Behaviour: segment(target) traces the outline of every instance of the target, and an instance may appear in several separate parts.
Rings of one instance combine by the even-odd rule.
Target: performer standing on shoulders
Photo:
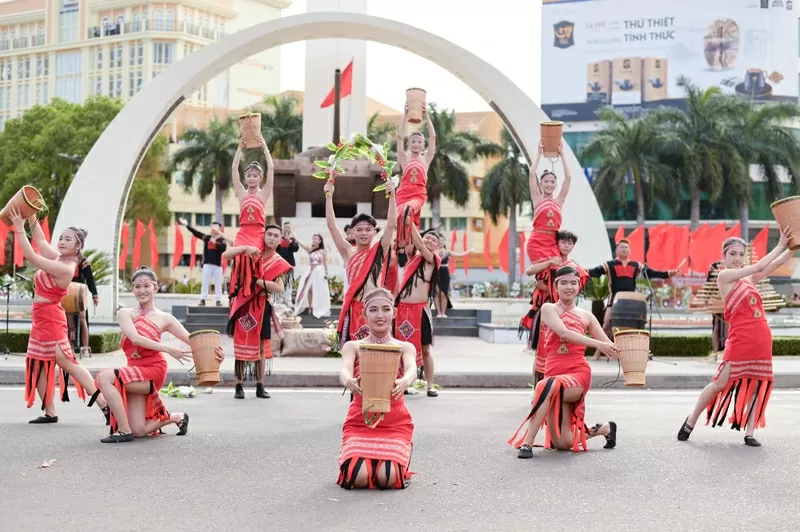
[[[263,250],[250,246],[234,246],[224,253],[223,258],[236,260],[237,257],[254,258],[254,291],[246,297],[240,293],[232,302],[230,316],[227,327],[228,336],[233,336],[236,383],[234,399],[244,399],[243,383],[248,373],[255,376],[256,383],[256,398],[270,398],[263,385],[267,367],[267,360],[272,358],[270,342],[273,335],[282,339],[284,335],[279,319],[274,313],[269,294],[283,293],[285,276],[291,271],[291,266],[275,252],[281,238],[281,230],[280,226],[269,224],[266,228],[263,238]]]
[[[309,313],[318,318],[330,315],[331,308],[328,281],[327,257],[322,236],[316,233],[312,238],[311,246],[296,241],[309,255],[309,269],[300,277],[294,309],[296,317],[309,308]]]
[[[240,203],[240,227],[233,245],[238,248],[247,247],[254,248],[259,252],[264,249],[264,235],[266,219],[266,204],[273,191],[274,177],[274,165],[268,148],[264,139],[259,137],[267,166],[266,181],[264,188],[258,188],[265,174],[257,162],[252,162],[245,171],[246,189],[241,180],[238,170],[245,141],[241,140],[232,165],[232,177],[235,194]],[[232,266],[229,297],[233,299],[240,295],[246,299],[254,296],[257,268],[254,257],[244,254],[236,254]],[[233,310],[233,302],[230,309]]]
[[[186,344],[190,343],[189,333],[173,315],[154,308],[154,298],[159,286],[156,275],[145,266],[133,273],[132,292],[138,303],[137,308],[121,308],[116,316],[123,334],[121,345],[128,361],[125,367],[101,370],[96,379],[98,393],[102,392],[111,409],[110,426],[110,435],[102,439],[101,443],[123,443],[152,434],[169,424],[177,424],[179,437],[188,433],[189,414],[181,413],[170,414],[158,396],[167,376],[167,364],[162,353],[167,353],[180,362],[191,359],[190,351],[161,343],[162,333],[167,332]],[[223,348],[219,345],[216,350],[217,359],[222,362],[224,358]]]
[[[78,397],[85,400],[87,393],[94,394],[96,390],[91,374],[76,362],[69,340],[66,316],[61,302],[68,292],[68,287],[77,270],[79,258],[85,242],[86,230],[70,227],[61,233],[56,249],[47,241],[40,226],[32,221],[33,238],[41,253],[35,252],[25,232],[25,221],[16,209],[11,209],[10,216],[16,237],[25,259],[37,269],[33,279],[35,293],[31,309],[31,328],[25,363],[25,399],[29,409],[34,403],[37,390],[42,402],[43,415],[28,422],[34,424],[58,423],[55,407],[55,392],[56,364],[61,368],[60,383],[60,394],[62,402],[68,402],[68,379],[73,376]],[[100,398],[97,402],[108,422],[108,408],[104,398]]]
[[[553,196],[557,185],[557,176],[552,172],[546,169],[538,179],[536,174],[543,152],[543,144],[540,143],[538,152],[533,164],[530,168],[529,183],[531,198],[534,210],[533,227],[531,234],[526,244],[526,250],[529,260],[534,264],[559,257],[559,252],[556,234],[560,229],[562,218],[562,208],[568,194],[571,182],[571,174],[565,158],[561,156],[562,165],[564,174],[564,182],[557,196]],[[559,156],[563,148],[559,146]],[[543,277],[547,270],[539,275]]]
[[[213,278],[215,292],[216,306],[223,306],[221,301],[223,289],[222,274],[222,255],[226,249],[228,240],[221,232],[221,224],[218,222],[212,222],[210,226],[211,235],[205,234],[192,227],[185,218],[179,218],[178,222],[187,228],[190,233],[203,242],[203,261],[202,276],[201,299],[199,306],[205,306],[205,301],[209,294],[209,288]]]
[[[416,227],[411,225],[411,240],[417,251],[405,268],[398,295],[395,300],[397,309],[394,332],[396,338],[410,342],[416,348],[416,366],[424,369],[424,376],[427,383],[427,396],[437,397],[438,393],[434,386],[434,365],[431,350],[433,343],[433,330],[430,303],[435,290],[440,262],[438,253],[439,237],[434,229],[427,230],[422,237]]]
[[[772,390],[774,378],[772,360],[772,333],[766,318],[762,300],[756,285],[792,257],[793,251],[787,249],[788,230],[782,230],[778,245],[755,265],[746,266],[746,241],[736,237],[727,238],[722,247],[724,267],[717,276],[719,291],[724,303],[724,317],[730,327],[722,361],[714,380],[701,392],[693,412],[686,419],[677,436],[679,442],[688,440],[703,410],[708,411],[706,424],[711,423],[712,427],[723,425],[729,409],[733,405],[733,413],[729,420],[732,429],[739,430],[745,427],[744,443],[748,446],[759,447],[761,442],[754,438],[754,430],[765,426],[765,414]]]
[[[562,450],[587,451],[587,439],[597,436],[604,436],[606,440],[605,448],[614,448],[616,444],[616,423],[610,422],[589,428],[585,424],[585,397],[591,385],[591,369],[585,358],[586,347],[592,347],[614,358],[618,357],[618,349],[607,337],[593,314],[575,306],[575,298],[579,295],[580,277],[578,271],[571,267],[561,267],[555,274],[555,281],[559,299],[557,303],[545,303],[541,310],[545,336],[544,347],[548,354],[544,379],[536,385],[531,411],[508,443],[519,449],[518,458],[527,459],[533,457],[532,448],[537,433],[545,422],[548,433],[545,446]]]
[[[417,374],[415,349],[413,345],[394,339],[391,334],[391,326],[395,313],[393,295],[383,287],[369,291],[364,298],[366,314],[366,335],[362,340],[346,342],[342,350],[342,367],[340,377],[342,383],[353,395],[342,430],[342,443],[339,462],[340,472],[337,483],[344,489],[404,489],[411,475],[409,469],[413,444],[413,421],[404,403],[404,392],[413,384]],[[362,406],[358,352],[361,343],[377,344],[402,345],[401,359],[392,395],[391,409],[375,428],[370,428],[365,424]]]
[[[70,335],[75,334],[76,341],[75,344],[79,346],[81,357],[90,353],[88,319],[89,311],[88,308],[82,313],[72,314],[68,314],[68,323],[70,331]],[[75,276],[73,277],[72,282],[86,285],[87,289],[91,293],[94,307],[99,304],[99,298],[91,264],[81,254],[79,257],[79,266]]]
[[[423,153],[425,146],[425,138],[421,132],[415,132],[408,136],[408,153],[404,148],[404,143],[406,136],[408,105],[406,104],[401,124],[397,133],[397,149],[398,161],[403,171],[396,198],[397,208],[397,242],[396,251],[399,268],[405,267],[409,254],[413,253],[414,248],[410,241],[410,224],[414,224],[418,229],[421,221],[421,211],[427,199],[427,172],[436,152],[436,133],[426,107],[423,107],[429,137],[427,150]]]
[[[356,241],[356,247],[351,246],[346,240],[345,236],[336,225],[332,196],[334,192],[334,185],[329,180],[325,185],[324,189],[326,197],[326,221],[333,240],[345,263],[345,272],[348,288],[344,298],[337,327],[341,345],[351,340],[361,339],[368,334],[364,313],[363,295],[380,285],[382,280],[381,276],[385,259],[390,250],[396,221],[396,210],[394,186],[390,179],[386,184],[386,190],[390,197],[387,216],[387,225],[379,241],[373,242],[377,233],[377,223],[371,215],[359,214],[352,218],[351,233]]]
[[[277,250],[278,254],[288,263],[292,266],[292,270],[288,275],[285,281],[285,289],[282,295],[283,301],[286,305],[292,305],[293,299],[294,271],[296,264],[294,255],[299,251],[299,243],[294,237],[291,224],[288,222],[283,223],[282,238]]]
[[[719,353],[723,351],[725,347],[725,343],[728,335],[728,325],[724,318],[723,314],[712,314],[712,345],[713,357],[717,360]],[[708,271],[706,283],[711,281],[714,273],[719,271],[724,268],[724,261],[714,261],[711,265]]]

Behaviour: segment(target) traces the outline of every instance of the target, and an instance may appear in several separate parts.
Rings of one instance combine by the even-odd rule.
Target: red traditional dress
[[[542,326],[543,350],[546,354],[545,379],[544,384],[537,387],[531,411],[508,443],[517,448],[521,446],[527,434],[529,421],[540,408],[546,408],[555,414],[556,426],[550,427],[545,423],[547,431],[545,447],[550,447],[551,434],[555,434],[556,438],[560,437],[562,409],[562,393],[564,389],[572,387],[583,387],[584,394],[574,407],[570,424],[573,437],[573,451],[587,450],[587,428],[585,424],[585,396],[591,385],[591,369],[585,358],[585,346],[565,342],[545,326]],[[586,327],[582,320],[572,309],[561,314],[561,320],[568,329],[586,335]],[[544,404],[544,398],[551,389],[552,391],[549,404]]]
[[[762,299],[756,286],[748,280],[740,279],[734,286],[724,301],[724,319],[729,323],[729,335],[725,345],[722,361],[714,380],[718,379],[721,372],[726,366],[730,365],[730,375],[728,383],[724,390],[712,399],[707,408],[707,422],[715,426],[722,426],[731,404],[733,404],[733,412],[729,420],[732,429],[740,430],[744,427],[751,416],[755,416],[755,428],[765,427],[765,412],[771,393],[774,379],[772,361],[772,334],[765,315]],[[753,393],[757,397],[753,409],[749,406]]]
[[[25,400],[29,408],[35,403],[37,384],[42,373],[46,376],[46,391],[42,403],[42,410],[54,400],[55,388],[56,346],[58,346],[65,356],[73,362],[77,364],[68,336],[68,328],[65,311],[61,304],[69,289],[58,287],[51,274],[39,269],[34,276],[34,295],[49,300],[45,302],[33,301],[31,311],[31,328],[26,357]],[[60,390],[62,402],[68,402],[68,373],[62,369],[60,376]],[[74,382],[79,398],[86,400],[86,392],[78,382]]]
[[[406,265],[398,296],[395,301],[397,312],[394,324],[394,334],[395,338],[411,343],[416,347],[416,364],[419,369],[423,366],[422,345],[433,345],[432,317],[430,310],[429,300],[433,295],[436,284],[436,280],[441,261],[438,254],[434,254],[435,265],[430,279],[425,278],[425,271],[427,264],[421,253],[417,253]],[[429,283],[428,301],[415,303],[404,301],[403,298],[410,295],[417,282]],[[427,319],[427,323],[423,322]]]
[[[251,246],[260,250],[264,250],[264,238],[266,218],[266,205],[259,194],[248,194],[240,201],[240,227],[235,239],[234,247]],[[256,268],[256,260],[247,255],[241,254],[234,258],[232,267],[229,294],[232,299],[240,295],[246,299],[251,297],[255,292]]]
[[[348,288],[344,298],[337,326],[341,347],[348,341],[365,338],[369,333],[366,323],[366,319],[362,297],[367,282],[371,277],[375,286],[380,286],[380,274],[383,270],[383,261],[384,257],[380,240],[372,243],[370,247],[354,251],[346,265],[346,274],[348,282]]]
[[[402,395],[398,398],[392,396],[391,409],[375,428],[369,428],[365,423],[362,408],[362,395],[355,393],[342,428],[342,443],[339,460],[340,472],[337,484],[346,489],[352,489],[353,483],[362,467],[366,468],[370,489],[381,488],[405,488],[412,474],[409,470],[413,445],[413,422]],[[396,484],[389,486],[377,486],[377,473],[382,467],[387,474],[394,470],[397,480]],[[356,354],[354,369],[354,378],[360,376],[358,354]],[[401,363],[397,375],[398,379],[404,377]]]
[[[420,228],[421,212],[427,199],[427,169],[420,157],[411,157],[403,170],[402,178],[395,197],[398,216],[397,227],[398,240],[406,243],[410,242],[410,226],[406,223],[406,219]]]
[[[263,288],[255,287],[254,293],[247,297],[239,295],[231,303],[231,309],[227,329],[228,335],[233,337],[235,360],[249,363],[272,358],[270,343],[273,331],[277,338],[283,339],[284,333],[279,320],[273,311],[267,292]],[[275,281],[281,276],[291,271],[292,266],[275,252],[268,257],[261,257],[255,261],[256,279],[267,281]]]
[[[545,198],[536,205],[533,221],[533,228],[526,245],[526,252],[532,264],[560,256],[556,234],[560,228],[562,221],[561,205],[552,198]]]
[[[115,387],[122,397],[124,408],[128,411],[128,401],[126,385],[135,382],[150,382],[150,392],[146,400],[145,420],[149,422],[155,420],[168,420],[170,415],[160,398],[159,393],[167,378],[167,363],[162,353],[156,350],[149,349],[134,345],[132,341],[123,335],[120,345],[125,354],[127,361],[127,366],[113,370],[116,376]],[[146,338],[157,342],[161,341],[162,331],[156,324],[144,315],[140,315],[133,319],[137,332]],[[110,433],[114,434],[118,428],[116,419],[112,411],[110,415]]]

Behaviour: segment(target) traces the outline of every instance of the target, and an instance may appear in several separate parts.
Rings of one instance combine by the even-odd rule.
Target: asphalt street
[[[601,439],[590,440],[590,452],[578,453],[536,450],[533,460],[520,460],[506,442],[526,414],[530,393],[514,391],[442,391],[439,398],[408,397],[415,424],[414,451],[411,469],[417,473],[407,490],[384,492],[345,491],[335,484],[342,423],[349,401],[339,390],[274,390],[272,400],[257,400],[249,387],[246,401],[234,400],[230,389],[190,399],[165,399],[169,409],[191,413],[190,433],[176,438],[174,425],[164,429],[167,434],[126,444],[105,445],[98,442],[106,433],[100,413],[77,402],[58,404],[60,420],[56,425],[36,426],[26,423],[40,411],[24,407],[21,388],[1,387],[0,392],[0,513],[2,530],[25,531],[145,530],[394,531],[418,529],[446,531],[578,531],[582,530],[645,531],[797,531],[796,510],[800,473],[797,450],[800,443],[799,392],[775,392],[768,411],[768,428],[756,433],[764,447],[746,448],[738,431],[698,426],[688,443],[676,442],[675,434],[695,401],[697,391],[591,391],[587,403],[587,423],[612,420],[619,424],[618,448],[604,451]]]

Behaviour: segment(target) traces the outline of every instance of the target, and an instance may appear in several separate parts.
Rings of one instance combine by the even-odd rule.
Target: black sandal
[[[519,448],[518,459],[529,459],[533,457],[533,451],[531,445],[524,444]]]
[[[51,416],[46,414],[44,415],[29,421],[29,424],[39,424],[58,423],[58,416]]]
[[[756,439],[752,436],[746,436],[745,435],[744,440],[745,445],[753,447],[760,447],[761,443]]]
[[[101,412],[102,412],[105,418],[106,426],[110,426],[110,417],[111,415],[110,408],[107,404],[105,407],[101,408]]]
[[[134,441],[134,435],[131,433],[121,432],[119,431],[99,440],[103,443],[121,443],[130,442]]]
[[[178,430],[177,436],[185,436],[188,432],[189,418],[188,414],[184,413],[183,418],[178,424],[179,432]]]
[[[694,428],[688,424],[688,417],[687,417],[678,433],[677,437],[678,441],[687,441],[689,438]]]
[[[606,443],[603,449],[611,449],[615,448],[616,444],[617,425],[614,421],[609,421],[608,423],[610,427],[610,431],[609,435],[605,437]]]

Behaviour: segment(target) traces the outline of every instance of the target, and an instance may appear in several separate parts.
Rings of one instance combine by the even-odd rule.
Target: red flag
[[[628,235],[627,240],[629,241],[630,253],[630,260],[642,263],[644,260],[644,243],[645,230],[644,226],[638,226],[633,232]]]
[[[721,245],[726,237],[727,230],[724,222],[712,227],[706,226],[705,230],[692,239],[694,246],[690,245],[690,254],[692,262],[692,270],[701,273],[706,273],[712,263],[720,258],[721,252]],[[699,229],[694,232],[699,233]]]
[[[664,266],[668,262],[669,262],[673,251],[668,244],[672,236],[672,227],[667,222],[654,227],[649,228],[647,231],[649,238],[649,246],[646,255],[646,261],[651,268],[661,270],[669,268]]]
[[[615,245],[621,240],[624,238],[624,229],[621,225],[617,230],[615,234],[614,241]]]
[[[508,273],[509,271],[509,261],[508,257],[509,239],[509,230],[507,229],[502,238],[499,246],[498,251],[499,256],[500,266],[503,272]]]
[[[0,223],[0,266],[5,266],[6,245],[8,237],[9,231],[9,227],[2,223]]]
[[[341,74],[340,98],[344,98],[350,95],[352,91],[353,73],[353,58]],[[335,89],[331,89],[331,90],[321,105],[321,108],[326,108],[335,104]]]
[[[769,234],[769,223],[767,223],[763,229],[758,233],[751,243],[753,259],[757,261],[764,257],[767,253],[767,249]]]
[[[741,238],[741,226],[740,222],[737,222],[736,224],[727,231],[726,238],[730,237],[734,237]]]
[[[48,218],[46,217],[40,222],[44,237],[47,242],[51,242],[51,235],[48,220]]]
[[[519,236],[519,257],[520,279],[524,278],[525,272],[525,244],[526,244],[524,232],[521,232]]]
[[[127,259],[128,254],[129,238],[129,227],[128,222],[124,222],[121,232],[120,240],[121,242],[121,252],[119,258],[119,270],[125,270]]]
[[[190,272],[195,268],[196,260],[196,255],[195,253],[197,240],[198,240],[196,236],[192,235],[190,243],[190,251],[189,249],[190,257],[190,265],[189,263]]]
[[[13,235],[14,242],[14,246],[13,255],[14,265],[20,268],[24,266],[24,258],[19,241],[19,238],[17,234]]]
[[[468,249],[468,237],[466,229],[463,234],[462,243],[463,252],[467,253]],[[465,277],[468,276],[469,261],[468,260],[468,254],[465,254],[463,258],[463,262]]]
[[[175,222],[175,235],[174,250],[173,269],[178,268],[184,249],[184,244],[181,226],[178,222]]]
[[[140,266],[141,252],[141,240],[145,233],[145,227],[143,223],[137,219],[134,239],[133,252],[133,270],[138,270]]]
[[[491,235],[489,230],[486,230],[484,238],[484,258],[488,271],[489,272],[493,272],[493,267],[491,257]]]
[[[451,242],[450,248],[453,252],[456,250],[457,240],[456,230],[453,230],[451,236]],[[448,265],[451,275],[455,275],[455,258],[453,257],[450,261]]]
[[[689,270],[689,258],[690,236],[689,226],[684,226],[682,227],[676,228],[673,245],[674,249],[673,257],[674,263],[669,266],[669,268],[676,268],[680,266],[680,273],[684,275],[688,274]]]
[[[148,225],[150,240],[150,261],[151,263],[150,268],[156,271],[159,264],[158,242],[152,218],[151,218]]]

